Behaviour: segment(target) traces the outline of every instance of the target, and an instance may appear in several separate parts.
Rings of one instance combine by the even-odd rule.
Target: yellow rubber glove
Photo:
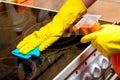
[[[89,34],[85,36],[81,39],[81,42],[84,43],[91,41],[91,45],[97,49],[99,51],[106,57],[109,57],[115,54],[120,52],[120,26],[116,25],[108,24],[104,24],[106,25],[102,25],[102,29],[99,31],[97,31],[93,33]]]
[[[44,26],[38,31],[36,31],[31,34],[23,39],[24,40],[20,42],[17,46],[17,48],[21,49],[18,51],[24,54],[26,54],[37,46],[41,45],[40,46],[40,51],[43,51],[44,50],[53,43],[61,37],[63,33],[76,19],[81,17],[86,11],[87,10],[83,2],[81,1],[83,0],[67,0],[60,10],[56,15],[51,22]]]

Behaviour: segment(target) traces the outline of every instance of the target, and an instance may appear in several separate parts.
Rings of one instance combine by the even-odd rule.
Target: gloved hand
[[[97,49],[99,51],[106,57],[109,57],[120,52],[120,26],[116,25],[108,24],[104,24],[106,25],[102,25],[102,29],[99,31],[97,31],[93,33],[89,34],[85,36],[81,39],[81,42],[84,43],[91,41],[91,45]]]
[[[40,51],[43,51],[44,50],[53,43],[60,38],[63,33],[76,19],[81,17],[83,13],[85,13],[87,9],[86,8],[82,1],[83,0],[67,0],[65,4],[62,7],[55,17],[53,19],[51,22],[44,26],[38,31],[36,31],[31,34],[23,39],[24,40],[20,42],[17,46],[17,48],[21,49],[18,51],[24,54],[26,54],[37,46],[41,45],[40,46]]]

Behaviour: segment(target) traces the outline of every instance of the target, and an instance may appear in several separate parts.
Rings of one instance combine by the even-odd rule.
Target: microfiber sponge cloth
[[[18,51],[20,50],[16,48],[15,50],[11,51],[12,55],[13,55],[19,58],[27,60],[31,59],[32,56],[39,57],[40,55],[39,47],[37,47],[31,51],[27,54],[23,54]]]

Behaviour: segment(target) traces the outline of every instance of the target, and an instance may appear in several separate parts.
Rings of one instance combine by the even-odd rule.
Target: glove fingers
[[[22,52],[20,53],[26,54],[32,50],[36,47],[37,47],[39,43],[37,44],[38,43],[33,44],[35,43],[27,43],[27,44],[20,48],[19,52]]]
[[[20,52],[24,54],[26,54],[30,51],[34,49],[36,47],[40,45],[40,42],[41,44],[43,40],[38,38],[36,41],[36,39],[31,41],[31,42],[26,43],[26,45],[22,46],[19,51]]]
[[[29,46],[29,45],[25,45],[21,48],[20,48],[19,52],[23,54],[27,54],[31,49],[32,51],[32,47]]]
[[[17,46],[17,48],[20,48],[23,47],[26,43],[27,45],[27,41],[21,41]]]
[[[32,35],[30,35],[26,37],[17,45],[17,48],[20,48],[27,44],[30,40],[31,38],[34,39],[34,36]]]
[[[42,43],[41,42],[40,49],[38,50],[43,51],[44,50],[49,46],[59,39],[61,37],[51,37],[45,41]]]
[[[82,36],[81,43],[85,43],[93,40],[93,38],[94,40],[99,31],[96,31],[96,32],[86,35],[83,37]]]

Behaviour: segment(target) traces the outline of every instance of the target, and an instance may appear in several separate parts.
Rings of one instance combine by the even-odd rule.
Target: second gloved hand
[[[109,57],[120,52],[120,26],[116,25],[108,24],[104,25],[102,25],[103,28],[99,31],[97,31],[93,33],[89,34],[85,36],[81,39],[81,42],[84,43],[91,41],[92,46],[94,47],[104,55],[104,56]]]
[[[36,31],[24,38],[23,41],[20,42],[17,46],[18,49],[19,47],[19,52],[24,53],[22,54],[26,54],[33,49],[38,46],[40,46],[40,49],[38,50],[42,51],[44,50],[53,43],[61,37],[63,33],[76,19],[81,17],[86,11],[86,8],[83,2],[81,1],[83,0],[67,0],[65,4],[62,7],[55,17],[53,19],[51,22],[44,26],[38,31]]]

